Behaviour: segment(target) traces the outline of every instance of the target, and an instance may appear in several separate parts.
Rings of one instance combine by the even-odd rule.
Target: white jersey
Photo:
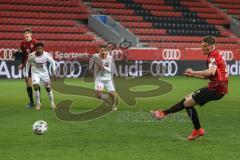
[[[28,73],[30,65],[31,65],[31,72],[34,73],[42,75],[47,75],[49,74],[47,66],[47,62],[49,62],[51,65],[54,72],[56,69],[55,62],[50,54],[44,51],[43,50],[43,54],[40,56],[36,56],[36,52],[32,52],[29,56],[28,61],[27,59],[26,69],[26,73]]]
[[[112,80],[113,72],[114,74],[115,65],[113,59],[110,55],[107,55],[106,59],[101,59],[99,55],[100,54],[94,54],[90,60],[89,65],[89,69],[93,69],[93,65],[94,67],[94,78],[100,80],[105,81]],[[97,64],[103,65],[104,67],[104,68],[100,70],[98,65]]]

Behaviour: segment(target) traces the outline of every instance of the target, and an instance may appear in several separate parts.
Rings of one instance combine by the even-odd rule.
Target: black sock
[[[27,92],[29,99],[31,103],[34,103],[33,98],[33,96],[32,87],[27,87]]]
[[[165,112],[167,114],[178,112],[184,109],[184,104],[182,103],[186,100],[184,98],[183,100],[176,104],[170,108],[166,110],[162,111]]]
[[[195,129],[197,130],[201,128],[200,122],[199,121],[198,114],[195,108],[193,107],[189,107],[187,108],[186,109],[186,110],[188,114],[188,115],[191,120],[193,124]]]

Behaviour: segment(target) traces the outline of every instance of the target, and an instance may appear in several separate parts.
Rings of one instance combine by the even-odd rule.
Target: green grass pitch
[[[161,122],[154,119],[148,114],[151,109],[162,108],[166,108],[180,100],[186,95],[205,85],[208,81],[178,77],[163,79],[173,85],[173,90],[167,94],[145,98],[137,98],[137,102],[134,106],[130,106],[120,98],[119,111],[109,113],[99,118],[84,122],[75,121],[71,122],[64,121],[58,118],[54,112],[49,108],[49,103],[45,88],[41,90],[43,108],[39,111],[24,108],[28,101],[23,80],[0,80],[0,86],[1,90],[0,97],[0,160],[109,160],[172,160],[189,159],[204,160],[215,160],[239,159],[240,155],[240,129],[239,125],[240,119],[240,109],[239,98],[240,92],[239,81],[239,77],[231,77],[229,83],[229,94],[219,101],[209,103],[203,107],[197,107],[202,126],[205,128],[206,132],[204,139],[188,142],[186,138],[192,129],[192,125],[188,120],[186,113],[183,111]],[[77,113],[89,110],[102,103],[96,99],[73,95],[67,95],[54,91],[56,104],[66,98],[73,100],[72,112]],[[32,125],[35,121],[41,119],[48,122],[48,130],[45,134],[40,136],[33,134],[32,129]],[[80,86],[84,86],[93,88],[93,83],[87,83],[77,79],[68,79],[65,83]],[[154,88],[153,86],[147,86],[142,86],[131,89],[142,91]]]

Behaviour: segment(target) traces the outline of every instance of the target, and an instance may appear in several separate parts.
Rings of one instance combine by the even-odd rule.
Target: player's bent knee
[[[192,97],[185,98],[185,99],[184,103],[183,101],[184,107],[191,107],[195,105],[196,104]]]
[[[185,95],[185,99],[191,98],[193,94],[192,92],[191,94],[190,94],[186,96]]]

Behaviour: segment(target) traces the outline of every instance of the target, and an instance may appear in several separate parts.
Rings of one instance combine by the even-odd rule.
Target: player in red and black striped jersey
[[[211,36],[208,36],[202,39],[202,46],[203,54],[208,56],[207,61],[208,69],[200,71],[195,71],[190,68],[186,69],[184,75],[190,77],[194,77],[202,79],[209,79],[210,81],[206,87],[201,88],[185,97],[184,99],[170,108],[166,110],[160,111],[150,111],[154,116],[159,119],[163,119],[167,114],[178,112],[186,108],[188,115],[192,122],[194,126],[194,130],[192,132],[190,136],[188,136],[188,140],[193,140],[200,136],[203,136],[205,132],[203,128],[201,127],[196,109],[195,110],[194,105],[198,105],[202,106],[210,101],[222,99],[226,93],[227,95],[228,89],[228,75],[225,61],[216,49],[215,42],[215,38]]]
[[[23,75],[24,73],[25,80],[27,87],[27,93],[30,101],[26,107],[28,108],[32,108],[34,107],[33,94],[32,89],[32,85],[31,78],[29,78],[31,73],[31,70],[29,70],[29,73],[27,73],[25,72],[25,68],[28,57],[30,54],[31,53],[35,51],[35,45],[37,41],[35,41],[37,40],[32,38],[32,30],[30,28],[26,28],[23,32],[24,36],[24,38],[21,42],[22,59],[22,63],[20,64],[18,68],[23,70]],[[29,76],[26,75],[28,74]]]

